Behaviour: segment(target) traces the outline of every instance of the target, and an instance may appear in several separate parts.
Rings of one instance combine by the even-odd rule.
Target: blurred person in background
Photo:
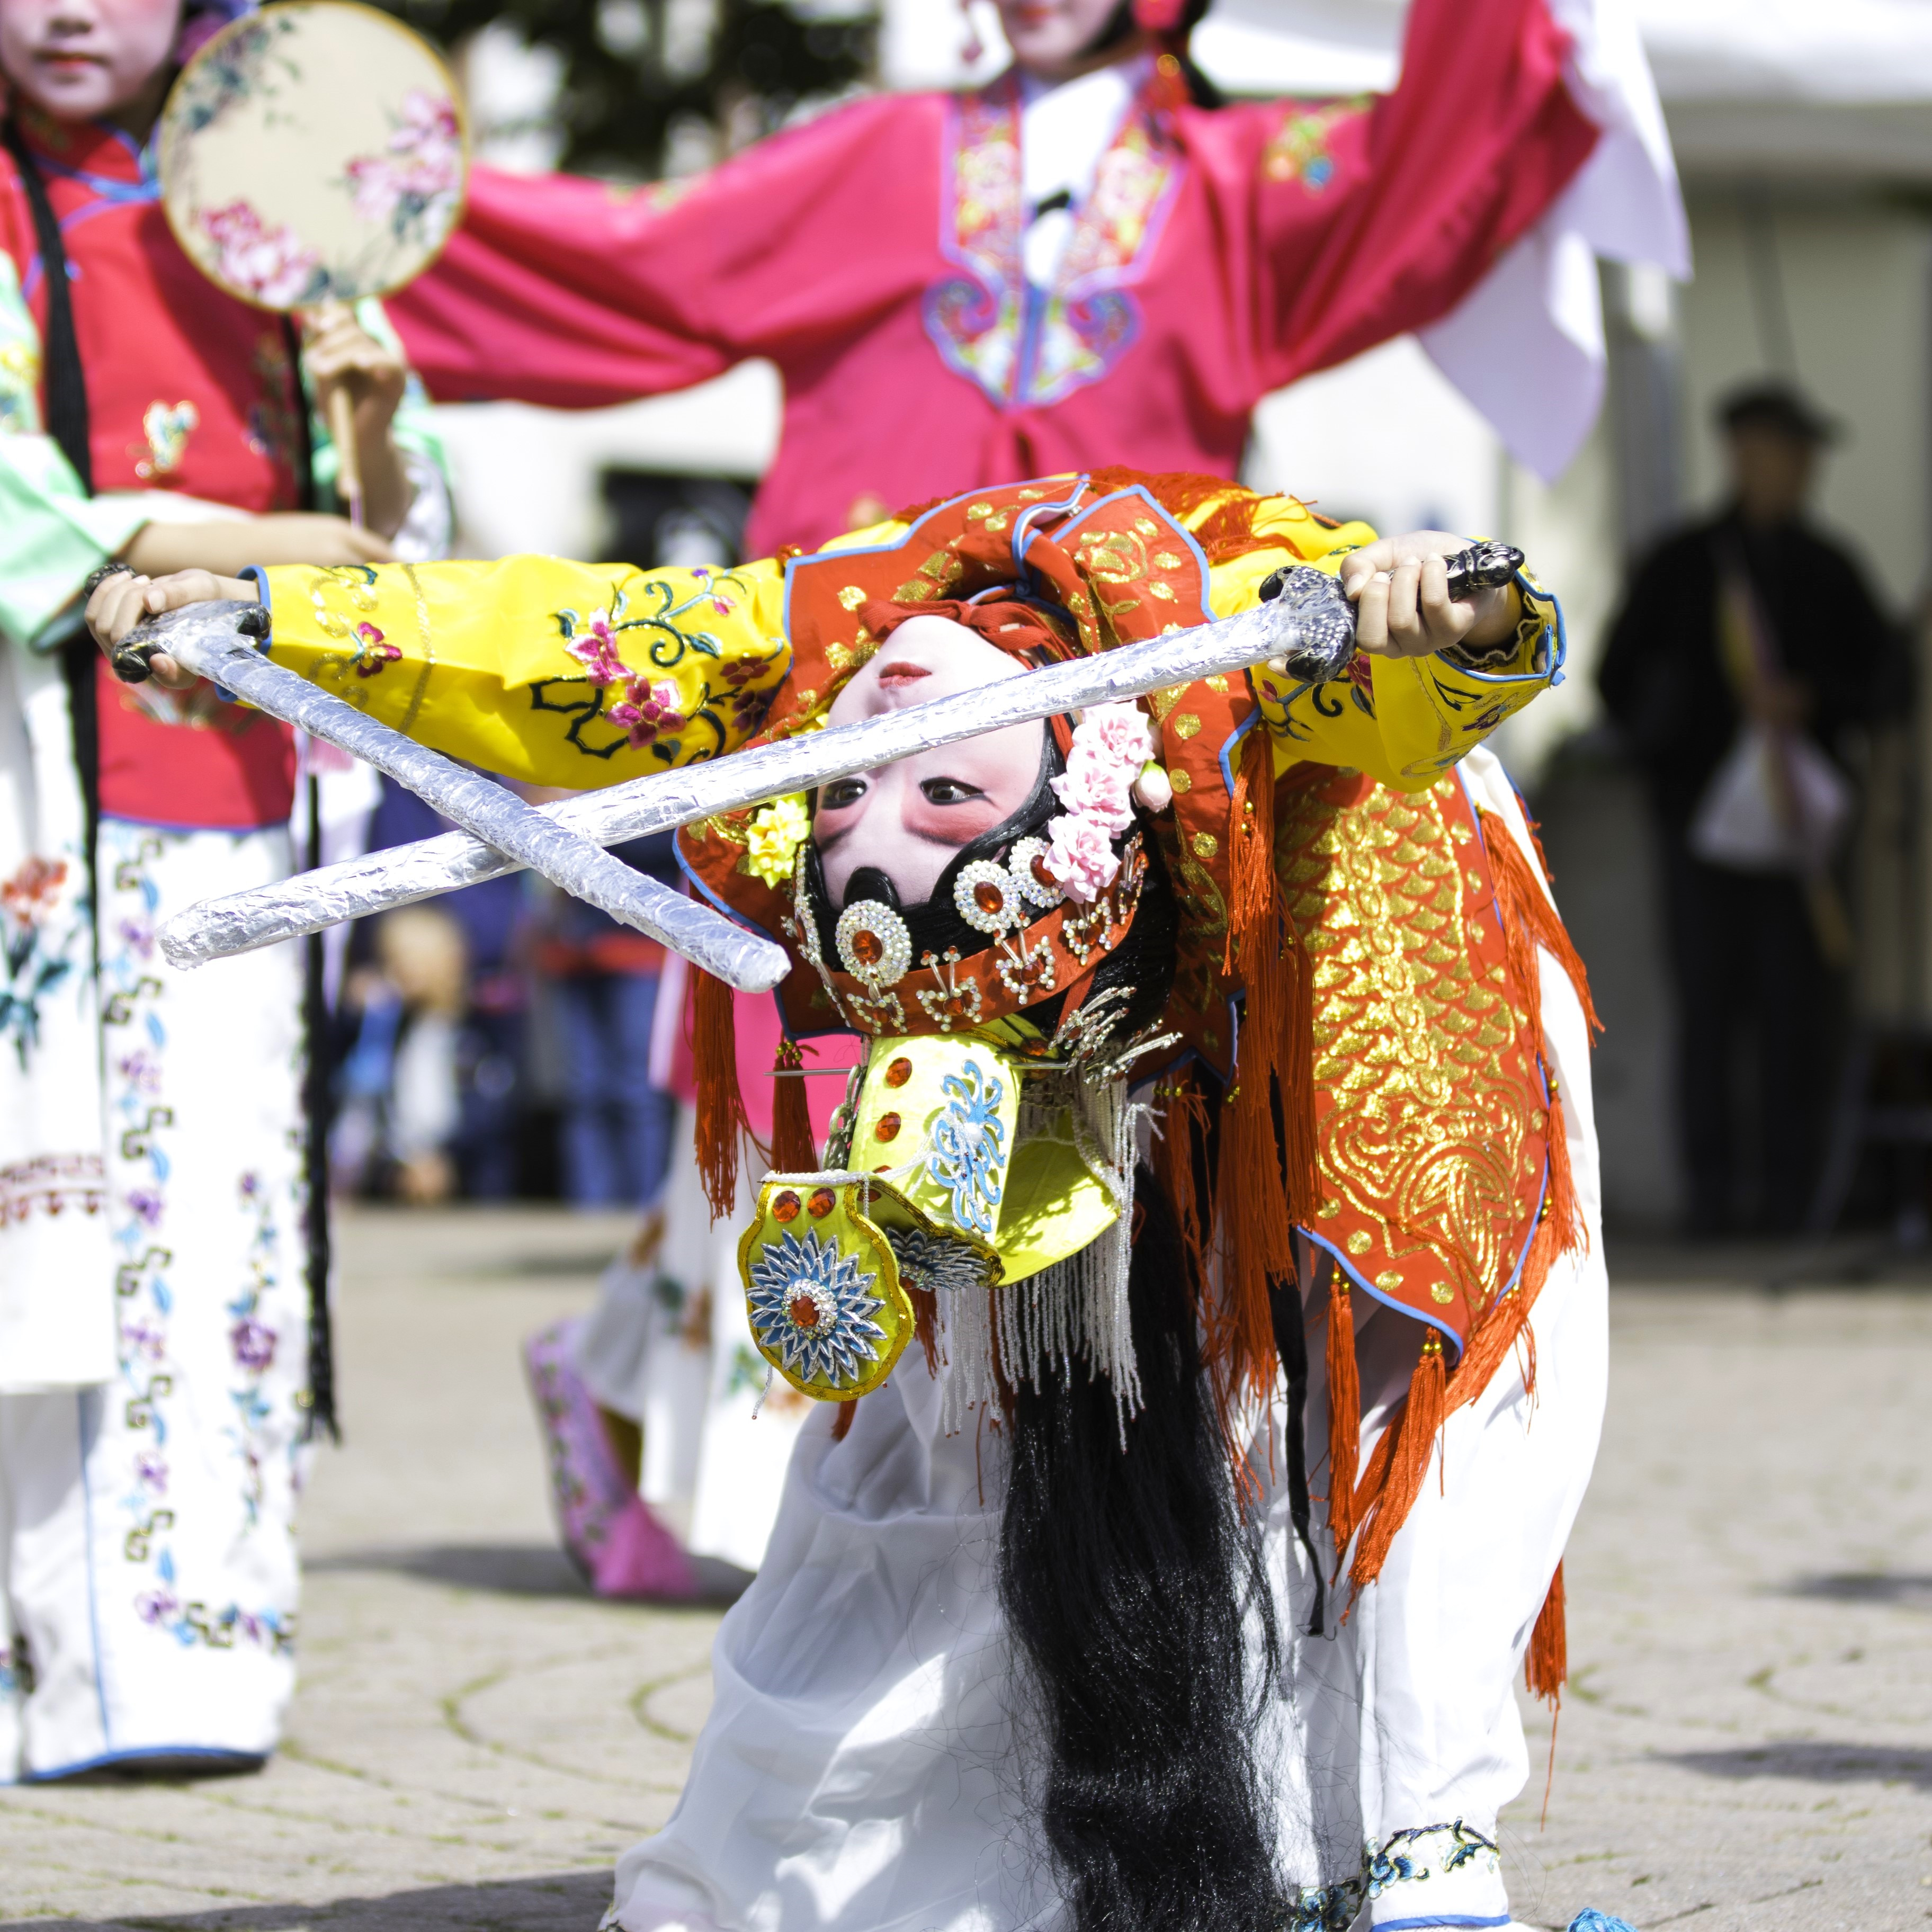
[[[342,1105],[334,1134],[332,1163],[339,1185],[425,1205],[446,1202],[458,1191],[457,1148],[464,1122],[459,1072],[469,962],[464,928],[440,908],[417,905],[385,914],[376,923],[376,964],[357,970],[348,982],[346,1004],[360,1016],[353,1045],[341,1071]]]
[[[1015,478],[1126,464],[1150,471],[1237,474],[1256,404],[1270,391],[1413,329],[1515,449],[1553,474],[1588,427],[1600,386],[1600,322],[1590,250],[1682,268],[1683,225],[1660,115],[1625,0],[1418,0],[1408,12],[1399,84],[1378,100],[1224,103],[1186,56],[1207,0],[997,0],[1014,64],[985,87],[956,94],[886,94],[854,101],[758,143],[706,176],[644,188],[473,170],[465,222],[437,264],[392,304],[412,358],[437,397],[592,407],[693,386],[754,356],[775,363],[785,386],[782,436],[744,537],[749,555],[818,544],[908,505]]]
[[[1657,832],[1677,1018],[1676,1107],[1688,1190],[1687,1232],[1791,1232],[1802,1222],[1814,1186],[1832,1089],[1831,1066],[1851,940],[1833,873],[1856,802],[1845,760],[1854,733],[1902,710],[1910,700],[1910,662],[1857,558],[1811,520],[1808,506],[1832,427],[1792,386],[1765,381],[1735,391],[1718,410],[1729,474],[1729,496],[1717,516],[1670,538],[1635,571],[1598,674],[1601,694],[1647,784]]]
[[[454,925],[463,957],[462,986],[452,1042],[458,1122],[444,1148],[454,1167],[454,1191],[470,1199],[507,1200],[518,1195],[522,1180],[529,1084],[525,1070],[530,1005],[526,951],[530,875],[514,872],[438,897],[433,910]],[[386,849],[447,832],[451,825],[418,796],[385,776],[370,829],[371,849]],[[338,1142],[337,1172],[350,1174],[339,1184],[386,1193],[398,1173],[385,1157],[371,1168],[359,1163],[351,1140]],[[353,1104],[368,1080],[382,1081],[382,1056],[374,1047],[352,1080],[345,1069],[341,1087],[345,1105]],[[381,939],[372,944],[358,926],[357,957],[376,965],[380,983]],[[379,936],[387,921],[370,922]]]
[[[310,1309],[326,1286],[305,1226],[301,950],[285,946],[192,975],[166,964],[155,934],[184,905],[286,874],[296,755],[288,729],[199,685],[178,692],[115,682],[79,626],[86,590],[102,572],[360,563],[439,553],[448,521],[437,454],[375,306],[316,314],[306,331],[217,290],[179,250],[162,214],[150,134],[179,62],[240,7],[182,0],[0,0],[0,1783],[92,1770],[243,1768],[274,1749],[292,1684],[298,1577],[292,1526],[310,1389]],[[352,401],[370,527],[316,512],[316,484],[333,457],[319,419],[342,386]]]
[[[552,888],[540,891],[532,956],[536,969],[548,980],[559,1024],[563,1062],[562,1166],[566,1198],[580,1208],[646,1208],[657,1199],[669,1159],[674,1102],[649,1079],[653,1020],[666,953],[661,944],[621,924],[596,908]],[[633,868],[675,886],[681,879],[674,854],[674,835],[666,832],[610,849]]]
[[[714,1559],[742,1574],[760,1568],[776,1517],[786,1466],[811,1406],[783,1383],[773,1384],[752,1340],[738,1274],[738,1246],[757,1198],[750,1178],[769,1163],[781,1079],[798,1080],[812,1141],[820,1145],[846,1088],[838,1073],[857,1057],[850,1037],[830,1035],[813,1043],[808,1075],[801,1054],[782,1054],[783,1024],[772,994],[731,995],[732,1044],[745,1110],[736,1193],[722,1214],[715,1214],[700,1174],[692,1046],[694,968],[668,954],[647,1052],[650,1082],[671,1113],[670,1157],[663,1184],[631,1242],[605,1270],[591,1312],[548,1325],[525,1342],[526,1366],[544,1435],[559,1536],[572,1560],[603,1596],[674,1600],[698,1593],[701,1578],[691,1558]]]

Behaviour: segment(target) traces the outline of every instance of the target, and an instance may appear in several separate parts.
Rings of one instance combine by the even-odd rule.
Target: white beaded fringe
[[[1070,1381],[1078,1358],[1090,1376],[1106,1376],[1112,1387],[1123,1440],[1126,1421],[1142,1406],[1142,1393],[1133,1346],[1128,1299],[1137,1120],[1147,1109],[1130,1103],[1124,1078],[1094,1088],[1068,1075],[1029,1080],[1016,1126],[1016,1148],[1031,1139],[1066,1140],[1068,1124],[1082,1161],[1113,1198],[1118,1214],[1112,1226],[1086,1248],[1021,1281],[949,1295],[944,1304],[944,1343],[949,1369],[941,1424],[950,1434],[969,1426],[975,1410],[992,1405],[997,1397],[996,1357],[1009,1384],[1023,1381],[1037,1390],[1051,1372]]]

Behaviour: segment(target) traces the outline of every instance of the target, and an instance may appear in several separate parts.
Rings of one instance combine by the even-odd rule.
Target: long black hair
[[[999,1566],[1003,1606],[1038,1698],[1046,1762],[1039,1814],[1078,1932],[1270,1932],[1289,1917],[1255,1762],[1256,1707],[1244,1672],[1244,1622],[1258,1616],[1270,1666],[1277,1645],[1257,1534],[1244,1520],[1199,1358],[1194,1283],[1174,1216],[1150,1173],[1140,1172],[1129,1291],[1132,1332],[1145,1400],[1122,1435],[1111,1385],[1075,1365],[1070,1376],[1013,1388],[1008,1416],[1011,1454]]]

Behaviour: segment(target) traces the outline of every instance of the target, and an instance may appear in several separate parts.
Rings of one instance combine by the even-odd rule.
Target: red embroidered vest
[[[72,312],[88,394],[94,489],[170,488],[256,514],[298,507],[302,394],[279,318],[220,292],[186,258],[170,235],[146,159],[125,135],[100,127],[55,123],[23,113],[22,130],[42,170],[69,256]],[[247,829],[286,819],[293,800],[293,741],[286,726],[220,700],[204,686],[182,698],[116,682],[103,662],[98,669],[100,802],[104,813],[172,826]],[[28,304],[45,335],[45,293],[29,208],[10,161],[0,154],[0,242],[14,260]]]

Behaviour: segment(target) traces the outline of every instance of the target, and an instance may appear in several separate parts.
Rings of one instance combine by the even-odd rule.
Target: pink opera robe
[[[782,438],[745,538],[748,554],[819,544],[870,514],[1012,477],[1126,464],[1150,471],[1235,472],[1257,400],[1274,388],[1455,312],[1564,194],[1604,136],[1570,74],[1574,45],[1544,0],[1414,0],[1397,86],[1382,98],[1194,106],[1168,62],[1151,73],[1100,162],[1050,288],[1029,284],[1022,262],[1021,86],[1010,74],[976,92],[868,98],[767,140],[695,180],[627,190],[583,179],[475,172],[466,220],[436,267],[388,305],[415,365],[440,400],[508,398],[568,408],[599,406],[698,384],[753,356],[776,364],[785,392]]]

